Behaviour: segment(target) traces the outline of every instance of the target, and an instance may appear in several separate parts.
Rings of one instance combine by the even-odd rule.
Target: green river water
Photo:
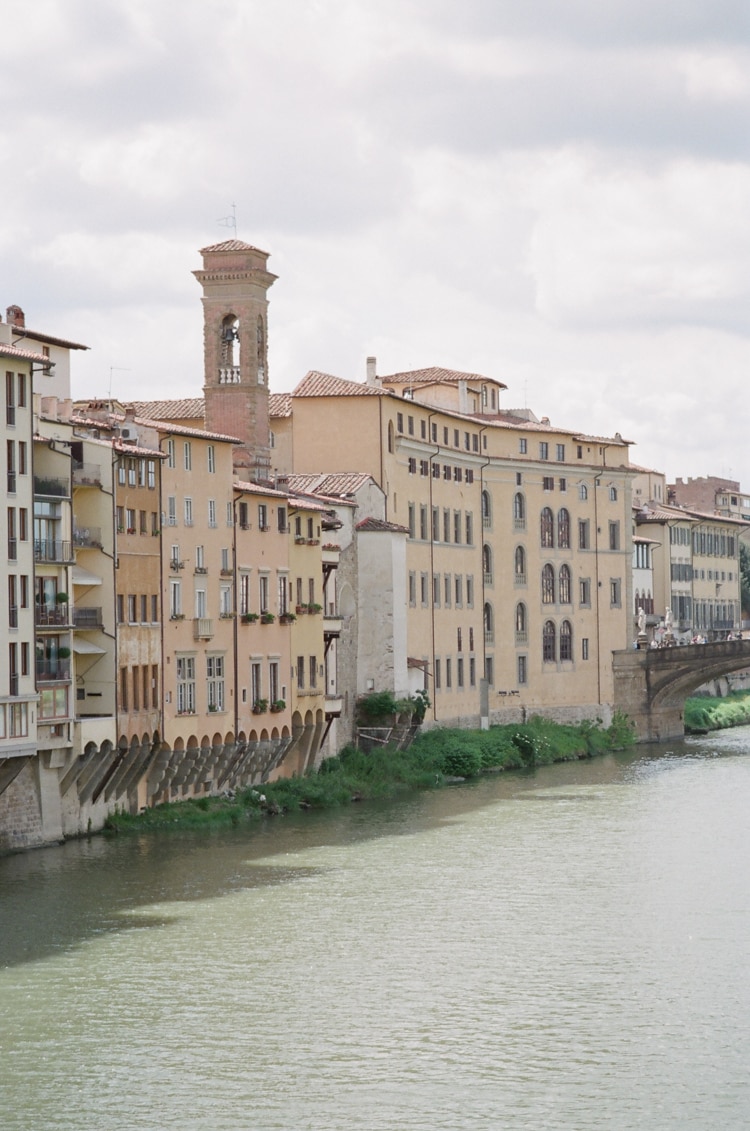
[[[750,1117],[750,728],[741,728],[704,738],[521,774],[498,775],[384,805],[354,805],[345,811],[270,819],[251,830],[94,839],[0,859],[0,1131],[179,1129],[190,1131],[456,1131],[460,1129],[634,1129],[696,1131],[747,1129]]]

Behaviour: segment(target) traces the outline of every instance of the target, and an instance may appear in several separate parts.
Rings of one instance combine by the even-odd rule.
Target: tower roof
[[[257,247],[236,239],[229,239],[216,244],[207,246],[200,249],[200,254],[223,252],[252,251],[266,256],[270,254]]]

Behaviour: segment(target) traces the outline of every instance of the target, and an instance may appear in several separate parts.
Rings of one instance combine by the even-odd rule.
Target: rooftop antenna
[[[113,374],[114,371],[130,371],[130,368],[110,366],[110,374],[109,389],[108,398],[111,403],[112,398],[112,394]]]
[[[236,203],[231,203],[232,214],[218,219],[217,223],[222,226],[233,229],[235,240],[237,237]]]

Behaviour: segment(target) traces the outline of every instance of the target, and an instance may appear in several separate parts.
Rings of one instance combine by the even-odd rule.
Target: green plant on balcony
[[[253,704],[252,711],[253,714],[260,714],[265,713],[268,709],[268,699],[256,699]]]
[[[71,654],[70,648],[64,646],[57,649],[57,655],[58,659],[68,659]]]
[[[259,613],[246,612],[241,615],[241,623],[246,624],[255,623],[259,618]]]
[[[69,601],[69,595],[64,592],[57,592],[55,600],[58,605],[67,604]]]
[[[261,624],[272,624],[275,620],[275,614],[268,612],[263,612],[260,617]]]
[[[339,552],[341,549],[340,545],[335,543],[326,543],[322,545],[322,550],[335,551]]]
[[[281,624],[290,624],[296,620],[296,615],[293,613],[288,611],[283,613],[279,615],[279,620]]]
[[[322,604],[312,602],[308,604],[307,608],[309,613],[314,614],[322,612]]]
[[[281,699],[277,699],[271,703],[270,707],[271,713],[278,713],[282,712],[286,708],[286,704],[285,700]]]

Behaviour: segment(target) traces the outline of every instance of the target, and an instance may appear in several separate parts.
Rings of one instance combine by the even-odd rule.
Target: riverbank
[[[686,734],[701,734],[712,731],[750,724],[750,690],[730,692],[727,696],[721,698],[693,697],[686,700],[684,712],[684,721]]]
[[[535,717],[525,724],[492,727],[487,731],[439,729],[420,734],[408,750],[381,749],[366,753],[350,747],[322,763],[319,769],[302,777],[285,778],[229,796],[205,797],[160,805],[135,816],[122,812],[114,813],[106,822],[105,833],[139,832],[154,829],[235,826],[290,811],[328,809],[358,801],[385,800],[414,789],[439,788],[455,780],[473,778],[485,772],[528,769],[549,764],[586,758],[634,745],[634,729],[624,717],[616,716],[610,728],[591,721],[568,727]]]

